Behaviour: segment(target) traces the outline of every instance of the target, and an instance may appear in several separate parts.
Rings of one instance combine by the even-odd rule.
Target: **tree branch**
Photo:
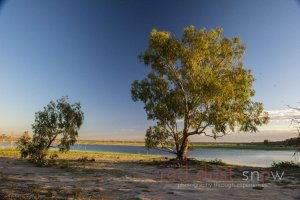
[[[51,140],[50,138],[49,144],[48,142],[47,149],[49,149],[50,148],[52,143],[56,138],[58,136],[58,132]]]
[[[194,131],[188,133],[188,135],[193,135],[205,133],[204,130],[211,124],[206,124],[206,125],[202,127],[200,126]],[[201,129],[200,131],[198,130]]]
[[[155,149],[169,153],[177,155],[176,151],[173,150],[173,149],[166,147],[154,147],[154,149]]]
[[[221,136],[216,135],[212,135],[214,136],[206,134],[206,132],[203,132],[204,135],[208,137],[214,138],[214,139],[222,137],[226,135],[227,134],[219,135]]]

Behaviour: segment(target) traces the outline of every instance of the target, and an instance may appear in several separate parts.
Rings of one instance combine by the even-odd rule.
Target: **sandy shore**
[[[1,180],[0,185],[0,199],[118,199],[215,199],[219,200],[230,199],[266,199],[279,200],[300,199],[300,174],[299,170],[279,170],[279,174],[284,173],[281,180],[274,180],[270,173],[271,171],[275,173],[274,169],[233,166],[214,165],[201,162],[192,161],[186,166],[179,167],[175,164],[163,158],[159,158],[143,156],[130,156],[114,154],[74,154],[62,155],[56,164],[50,167],[37,167],[27,161],[16,158],[16,155],[2,153],[0,156],[0,176]],[[250,173],[257,170],[261,176],[259,181],[257,181],[257,176],[253,176],[253,181],[250,181]],[[242,174],[245,170],[249,172],[248,180],[242,180],[247,177]],[[82,159],[84,155],[88,160]]]

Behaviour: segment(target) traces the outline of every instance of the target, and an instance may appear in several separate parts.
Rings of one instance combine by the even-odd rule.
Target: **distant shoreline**
[[[294,148],[292,147],[283,145],[282,142],[271,142],[267,145],[262,142],[244,143],[218,143],[192,142],[191,145],[192,148],[199,148],[204,147],[202,148],[231,149],[252,150],[280,150],[287,151],[294,150]],[[135,141],[110,141],[88,140],[79,140],[75,143],[77,144],[84,145],[110,145],[131,146],[145,146],[145,142]],[[12,139],[8,140],[4,140],[4,142],[15,142],[18,140],[16,139]],[[2,140],[0,140],[1,144]]]
[[[199,148],[197,147],[213,148],[234,149],[239,149],[260,150],[293,150],[293,147],[289,147],[282,145],[280,145],[280,142],[275,142],[268,145],[263,144],[262,142],[250,143],[208,143],[192,142],[190,147]],[[145,142],[129,141],[107,141],[87,140],[79,140],[75,143],[78,144],[99,145],[114,145],[133,146],[145,146]]]

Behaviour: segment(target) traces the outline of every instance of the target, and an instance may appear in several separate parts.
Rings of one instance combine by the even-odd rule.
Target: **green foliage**
[[[26,132],[19,140],[18,143],[18,149],[20,150],[22,159],[29,157],[32,162],[44,165],[45,163],[45,159],[47,152],[49,148],[57,148],[61,151],[64,152],[69,150],[71,145],[73,145],[76,141],[78,136],[78,132],[83,122],[83,112],[81,111],[81,107],[79,103],[71,104],[67,103],[67,97],[62,97],[55,102],[51,101],[42,111],[40,111],[35,114],[35,121],[32,127],[34,133],[32,140]],[[52,145],[55,140],[59,141],[57,145]]]
[[[17,148],[20,152],[21,154],[21,158],[25,158],[28,157],[29,153],[29,151],[31,148],[31,137],[29,135],[28,131],[25,131],[18,141],[17,142]]]
[[[78,158],[79,163],[80,162],[83,162],[84,163],[88,161],[89,160],[87,156],[82,156],[84,157]]]
[[[54,153],[55,154],[52,154],[49,156],[48,165],[54,166],[58,164],[58,158],[59,156],[58,155]]]
[[[47,149],[54,146],[51,146],[54,140],[59,136],[61,136],[59,145],[57,146],[60,151],[65,151],[69,150],[70,146],[74,144],[78,136],[78,132],[83,122],[83,113],[81,109],[80,103],[69,104],[66,97],[63,97],[55,102],[51,101],[43,110],[36,113],[35,116],[35,121],[32,127],[34,134],[33,140],[37,140],[38,142],[43,144]]]
[[[293,137],[295,138],[290,138],[284,141],[285,145],[290,146],[300,146],[300,137]]]
[[[213,160],[208,161],[209,164],[223,166],[227,164],[220,159],[215,159]]]
[[[300,163],[297,163],[293,161],[283,161],[279,162],[273,162],[271,166],[273,168],[300,168]]]
[[[168,132],[166,128],[162,126],[152,126],[148,128],[146,132],[145,146],[148,148],[153,148],[159,146],[168,146],[174,144],[169,141],[168,140],[169,137]]]
[[[21,158],[25,158],[29,157],[30,161],[39,165],[45,165],[46,150],[44,149],[42,144],[37,143],[35,139],[35,141],[30,137],[28,132],[24,132],[24,133],[21,137],[17,142],[17,148],[20,152],[21,156]]]
[[[216,159],[212,160],[208,160],[210,161],[204,160],[197,160],[196,162],[199,167],[201,167],[209,165],[209,166],[211,165],[226,166],[227,164],[220,159]]]
[[[231,131],[256,132],[258,127],[269,121],[268,113],[264,112],[262,103],[252,101],[255,92],[252,88],[254,78],[250,70],[245,69],[242,60],[246,48],[238,37],[232,38],[222,38],[222,29],[218,28],[208,31],[204,29],[197,30],[194,26],[186,27],[181,38],[177,38],[169,32],[160,32],[155,29],[151,31],[148,48],[139,57],[141,62],[150,67],[151,69],[146,78],[140,81],[134,81],[131,89],[132,99],[135,101],[142,101],[149,120],[153,120],[159,123],[155,126],[151,127],[147,130],[146,139],[146,146],[151,148],[158,146],[165,148],[166,144],[173,143],[176,147],[174,153],[182,157],[181,154],[185,154],[188,147],[188,137],[191,135],[204,135],[216,138],[224,135]]]

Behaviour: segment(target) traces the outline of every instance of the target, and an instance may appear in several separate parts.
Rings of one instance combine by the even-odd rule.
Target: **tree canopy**
[[[246,48],[238,37],[230,38],[222,37],[222,29],[218,28],[209,30],[203,29],[197,30],[195,27],[191,26],[184,29],[182,37],[178,38],[170,32],[153,30],[150,35],[148,47],[139,57],[140,61],[150,68],[149,72],[146,77],[142,81],[135,80],[132,85],[131,92],[133,101],[142,101],[149,120],[155,120],[157,124],[148,128],[146,135],[146,146],[150,148],[159,147],[169,152],[175,153],[180,160],[185,160],[189,142],[188,137],[192,135],[204,135],[215,138],[225,135],[230,131],[251,132],[257,132],[257,127],[267,123],[269,119],[268,113],[264,112],[263,104],[259,102],[255,102],[251,100],[255,93],[252,87],[253,82],[255,80],[250,70],[245,68],[242,59],[245,53]],[[169,148],[173,146],[176,148]]]
[[[22,136],[18,142],[21,153],[23,158],[29,157],[37,162],[43,161],[47,151],[50,148],[57,148],[61,151],[68,151],[72,145],[76,142],[78,136],[78,132],[83,122],[84,116],[83,112],[81,111],[81,107],[80,103],[71,104],[67,102],[68,98],[66,97],[62,97],[55,102],[51,101],[48,105],[44,107],[42,111],[35,112],[35,121],[32,125],[32,129],[34,134],[32,140],[29,136],[27,132]],[[54,140],[57,140],[56,145],[54,145]]]
[[[60,142],[57,147],[62,151],[69,150],[70,146],[74,144],[78,136],[78,132],[83,122],[84,117],[81,108],[80,103],[71,104],[67,102],[67,97],[63,97],[55,102],[51,101],[42,111],[35,113],[35,121],[32,127],[34,134],[34,138],[35,138],[44,144],[46,148],[54,147],[52,145],[54,140],[59,138]]]

